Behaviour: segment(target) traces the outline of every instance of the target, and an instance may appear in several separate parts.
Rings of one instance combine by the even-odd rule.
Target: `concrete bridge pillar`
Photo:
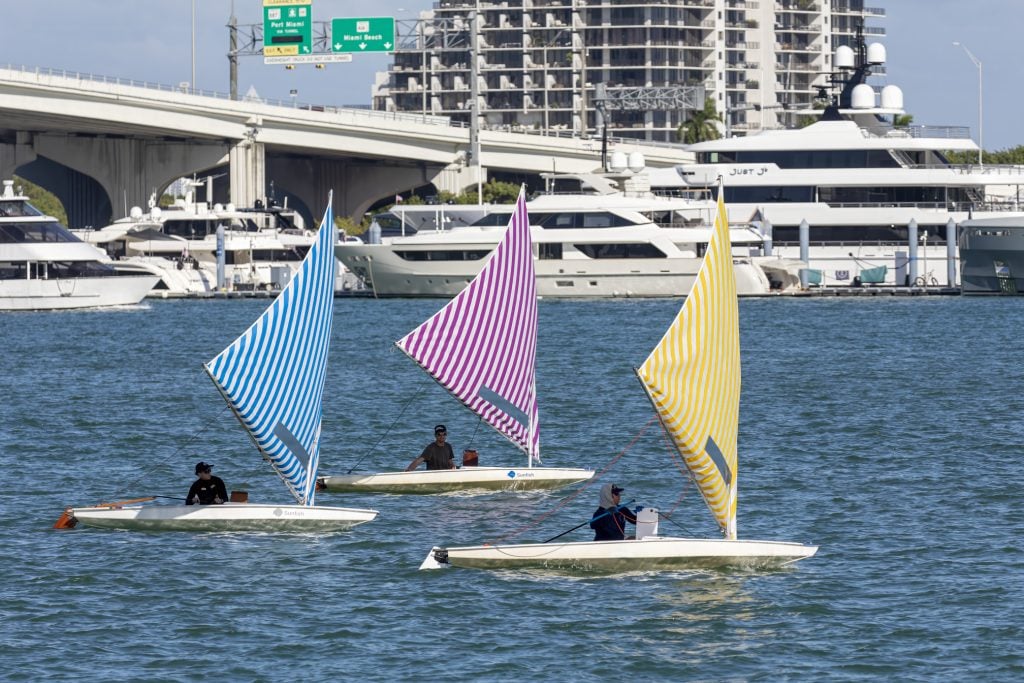
[[[37,156],[31,145],[31,136],[24,132],[18,132],[15,144],[0,143],[0,179],[10,179],[15,173],[19,167],[36,160]]]
[[[266,159],[265,144],[253,140],[245,139],[232,147],[229,153],[230,177],[230,200],[236,207],[252,207],[256,199],[263,199],[266,194]]]
[[[107,194],[116,215],[126,206],[145,206],[153,194],[159,195],[174,180],[223,161],[228,151],[228,145],[219,141],[201,141],[183,142],[158,139],[136,139],[44,134],[33,135],[33,148],[36,154],[95,179]]]
[[[282,156],[270,156],[267,162],[267,177],[274,181],[275,189],[294,196],[311,211],[314,225],[319,221],[328,191],[334,190],[334,210],[336,216],[347,216],[358,222],[370,206],[382,199],[392,198],[398,193],[433,182],[439,171],[438,167],[423,163],[407,166],[393,166],[367,159],[334,159]]]
[[[473,165],[468,166],[462,163],[453,163],[443,168],[435,175],[431,181],[439,191],[446,191],[455,194],[459,194],[468,189],[475,190],[478,182],[486,184],[487,176],[486,168]]]

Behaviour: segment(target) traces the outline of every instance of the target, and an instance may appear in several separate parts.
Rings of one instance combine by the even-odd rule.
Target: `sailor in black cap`
[[[594,513],[590,525],[595,531],[595,541],[602,541],[625,540],[625,523],[636,524],[636,517],[629,509],[621,505],[621,493],[624,489],[618,485],[609,483],[602,486],[600,493],[600,505]]]
[[[420,456],[413,460],[406,469],[406,471],[414,471],[421,463],[426,462],[428,470],[434,470],[455,469],[455,461],[453,449],[446,441],[447,431],[445,425],[437,424],[434,430],[435,440],[426,446]]]
[[[212,465],[201,461],[195,465],[195,473],[198,477],[189,490],[186,500],[186,505],[199,504],[221,504],[227,501],[228,497],[223,480],[211,474]]]

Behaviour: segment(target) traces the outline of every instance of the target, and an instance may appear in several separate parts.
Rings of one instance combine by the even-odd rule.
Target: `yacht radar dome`
[[[229,213],[235,212],[236,210],[236,206],[232,203],[228,203],[225,207],[225,211]]]
[[[636,150],[628,155],[628,163],[627,163],[629,170],[635,173],[640,173],[646,166],[644,155]]]
[[[143,212],[140,206],[136,206],[131,207],[129,215],[131,219],[136,220],[140,220],[143,216]]]
[[[835,66],[840,69],[851,69],[855,67],[855,55],[853,49],[848,46],[842,45],[837,48],[835,54]]]
[[[627,167],[627,159],[626,154],[620,151],[616,151],[610,155],[609,166],[609,170],[616,173],[622,173]]]
[[[872,109],[875,105],[875,93],[873,89],[870,85],[862,83],[855,86],[852,91],[851,98],[851,107],[854,109]]]
[[[884,45],[880,43],[873,43],[867,46],[867,61],[869,64],[876,65],[884,64],[886,60],[886,49]]]
[[[881,107],[884,109],[903,109],[903,94],[901,89],[895,85],[886,85],[881,92]]]
[[[224,209],[223,205],[219,203],[215,203],[213,206],[213,211],[218,213],[223,211]]]
[[[155,220],[159,219],[162,213],[161,207],[156,206],[151,209],[150,213],[150,217]]]

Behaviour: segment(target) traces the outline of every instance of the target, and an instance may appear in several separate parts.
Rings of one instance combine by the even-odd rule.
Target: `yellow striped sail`
[[[683,459],[708,506],[727,538],[736,539],[737,434],[741,380],[737,296],[726,209],[720,187],[714,231],[694,286],[669,329],[637,372],[663,425]]]

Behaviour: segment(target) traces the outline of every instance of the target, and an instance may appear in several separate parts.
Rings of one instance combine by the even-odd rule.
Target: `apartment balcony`
[[[816,34],[821,31],[821,24],[801,25],[785,25],[776,23],[775,28],[775,33],[811,33]]]
[[[812,13],[817,13],[822,10],[817,0],[790,0],[783,2],[776,2],[775,7],[777,12],[789,12]]]
[[[823,51],[820,45],[805,45],[789,43],[776,43],[776,52],[788,52],[811,53],[819,53]]]
[[[812,64],[799,64],[785,65],[780,63],[776,63],[775,70],[781,72],[789,71],[790,72],[814,72],[822,70],[819,66]]]

